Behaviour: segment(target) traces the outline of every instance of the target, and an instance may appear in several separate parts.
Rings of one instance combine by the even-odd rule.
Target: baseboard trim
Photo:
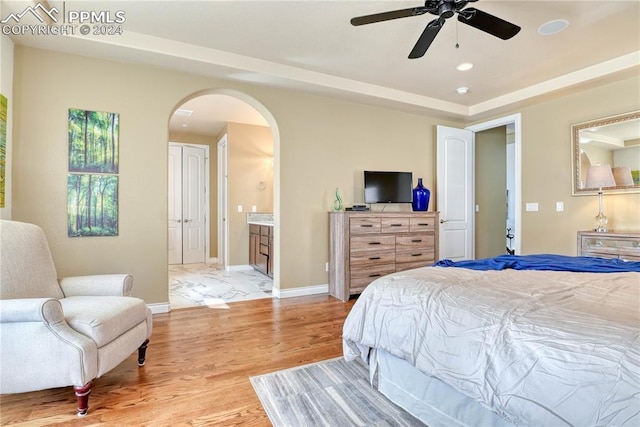
[[[157,314],[168,313],[171,311],[169,302],[164,302],[166,303],[155,303],[147,304],[147,308],[148,306],[152,312],[152,314]]]
[[[288,289],[278,289],[274,288],[272,291],[273,296],[277,298],[288,298],[305,296],[321,294],[327,294],[329,289],[328,284],[324,284],[322,285],[318,285],[303,287]]]

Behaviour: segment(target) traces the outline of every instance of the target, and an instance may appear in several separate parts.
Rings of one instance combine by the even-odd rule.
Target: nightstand
[[[620,258],[625,260],[640,261],[640,232],[619,232],[611,231],[602,233],[593,231],[579,231],[577,237],[577,248],[578,256],[591,256],[607,258]]]

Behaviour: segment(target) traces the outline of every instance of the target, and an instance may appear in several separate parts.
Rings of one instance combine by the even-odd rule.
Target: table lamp
[[[616,186],[616,182],[615,182],[611,167],[608,165],[596,165],[588,167],[585,187],[588,189],[598,189],[599,199],[599,213],[596,217],[597,226],[594,231],[599,232],[608,232],[607,228],[608,218],[603,214],[602,203],[603,188]]]

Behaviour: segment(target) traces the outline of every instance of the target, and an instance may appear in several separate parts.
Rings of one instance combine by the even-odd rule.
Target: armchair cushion
[[[102,275],[78,276],[64,278],[59,282],[65,297],[78,296],[130,296],[133,283],[133,276],[126,274],[108,274]]]
[[[88,296],[75,296],[66,298],[60,300],[66,321],[72,329],[92,339],[99,348],[111,342],[139,324],[146,322],[148,309],[142,300],[132,297],[102,296],[98,297]]]

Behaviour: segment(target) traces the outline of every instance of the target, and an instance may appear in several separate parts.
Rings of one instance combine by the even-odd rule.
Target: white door
[[[474,259],[474,199],[473,184],[474,164],[473,133],[469,130],[437,126],[437,206],[440,213],[439,246],[439,258],[455,260]]]
[[[207,196],[206,149],[174,144],[169,146],[168,163],[168,264],[184,264],[205,262],[207,226]]]
[[[169,146],[168,165],[168,260],[169,264],[182,264],[182,149],[178,146]]]
[[[205,153],[203,149],[188,146],[184,146],[182,150],[182,205],[183,227],[183,264],[205,262],[206,207]]]

